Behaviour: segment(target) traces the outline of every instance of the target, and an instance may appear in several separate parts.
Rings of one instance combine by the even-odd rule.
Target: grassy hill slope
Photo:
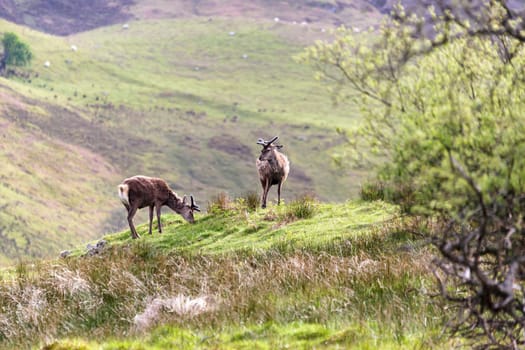
[[[364,172],[346,173],[332,167],[331,150],[344,141],[334,131],[337,125],[351,126],[358,121],[357,111],[331,107],[329,94],[313,80],[311,70],[294,62],[292,57],[315,39],[331,37],[319,27],[295,25],[267,20],[190,18],[133,21],[127,30],[115,25],[63,38],[41,33],[0,20],[0,32],[14,31],[33,48],[35,57],[31,68],[20,70],[18,76],[0,80],[0,89],[6,95],[2,117],[15,130],[24,130],[26,137],[46,140],[53,147],[19,147],[20,139],[6,137],[4,147],[14,150],[17,158],[5,157],[12,170],[11,175],[3,178],[3,193],[9,188],[19,188],[24,195],[15,200],[10,193],[3,196],[6,203],[16,200],[23,204],[20,210],[3,212],[2,234],[6,237],[2,260],[7,261],[27,256],[49,256],[91,237],[122,226],[125,214],[114,194],[114,189],[121,179],[138,173],[166,178],[179,193],[193,193],[201,204],[222,190],[236,196],[248,191],[260,191],[254,163],[259,149],[254,140],[279,135],[292,164],[291,174],[284,190],[284,199],[289,201],[301,193],[314,192],[323,200],[343,201],[356,192]],[[81,165],[70,167],[64,163],[64,150],[73,154]],[[21,159],[30,159],[32,163],[31,176],[18,176],[25,172]],[[50,163],[54,164],[58,180],[46,175]],[[34,213],[34,202],[54,204]],[[74,212],[80,212],[88,225],[78,221]],[[87,160],[81,155],[86,152],[93,156]],[[39,224],[27,225],[34,218]],[[99,167],[107,170],[97,173]]]
[[[0,209],[0,264],[8,264],[14,257],[30,256],[37,257],[48,256],[50,251],[58,252],[65,247],[93,237],[93,233],[102,231],[104,222],[111,211],[111,205],[107,204],[105,198],[109,196],[105,183],[115,181],[117,172],[113,166],[102,157],[84,148],[64,142],[43,132],[33,123],[30,116],[38,115],[41,119],[49,118],[48,112],[33,101],[26,99],[10,89],[0,86],[0,137],[2,141],[0,145]]]
[[[427,267],[429,254],[426,248],[406,234],[396,208],[381,202],[351,202],[335,205],[320,204],[305,200],[263,210],[251,211],[245,201],[239,200],[222,207],[215,207],[211,214],[199,215],[195,225],[183,223],[179,216],[164,215],[165,233],[147,236],[145,224],[138,228],[143,238],[132,241],[128,231],[104,237],[108,243],[99,254],[79,257],[87,252],[82,247],[71,257],[57,261],[41,261],[33,265],[19,264],[16,269],[4,271],[0,291],[3,315],[0,321],[0,344],[5,348],[21,348],[39,344],[47,349],[159,349],[168,347],[187,348],[279,348],[283,347],[302,348],[320,347],[337,348],[386,348],[399,349],[421,347],[437,348],[450,345],[438,337],[439,325],[444,315],[442,309],[430,302],[426,291],[431,287],[431,274]]]
[[[114,0],[110,2],[102,0],[95,0],[88,3],[81,0],[57,0],[53,1],[37,0],[16,1],[12,0],[0,0],[0,17],[44,32],[62,35],[67,35],[132,20],[140,20],[158,18],[221,17],[259,19],[263,18],[272,19],[276,17],[286,21],[332,24],[338,25],[342,24],[351,25],[364,22],[363,13],[368,17],[378,17],[378,12],[374,6],[375,1],[359,0],[319,0],[315,1],[303,0],[286,1],[264,0],[254,0],[250,1],[234,0],[222,1],[208,0]]]

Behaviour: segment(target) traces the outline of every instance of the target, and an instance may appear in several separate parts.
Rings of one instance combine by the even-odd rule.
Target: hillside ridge
[[[269,0],[246,1],[242,0],[218,1],[211,0],[203,1],[197,0],[175,1],[159,0],[155,1],[139,0],[115,0],[110,2],[103,0],[87,1],[81,0],[30,0],[26,1],[0,0],[0,17],[19,24],[48,33],[65,36],[102,27],[135,20],[167,18],[214,17],[249,18],[256,19],[265,18],[269,19],[278,18],[283,20],[309,23],[318,22],[335,25],[352,25],[348,14],[356,10],[362,11],[371,16],[377,16],[378,9],[383,9],[385,5],[376,0],[364,0],[316,1],[306,0],[277,2]]]

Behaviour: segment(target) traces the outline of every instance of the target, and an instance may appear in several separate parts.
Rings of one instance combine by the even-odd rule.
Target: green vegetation
[[[118,181],[115,168],[101,157],[93,153],[49,137],[35,130],[25,122],[18,123],[6,117],[16,115],[19,110],[3,110],[3,104],[0,108],[4,113],[0,117],[2,145],[0,155],[0,209],[0,265],[6,266],[17,258],[42,257],[56,254],[62,250],[93,238],[95,233],[104,231],[103,223],[118,203],[108,203],[107,199],[114,193],[107,186]],[[0,93],[4,103],[10,103],[15,100],[0,87]],[[23,105],[23,100],[15,103],[31,109],[31,105]]]
[[[220,333],[212,331],[202,331],[198,332],[176,327],[161,327],[153,331],[145,337],[139,339],[121,340],[114,340],[103,343],[91,342],[79,339],[60,341],[47,346],[45,350],[85,350],[94,349],[115,350],[119,349],[142,350],[160,350],[168,348],[187,349],[243,349],[247,348],[266,349],[281,349],[285,348],[298,349],[309,349],[313,348],[332,349],[350,348],[355,349],[397,349],[416,348],[426,346],[436,346],[432,339],[422,340],[423,334],[416,333],[402,339],[385,336],[383,332],[372,325],[358,325],[339,330],[317,324],[305,323],[292,323],[285,325],[280,325],[273,323],[264,323],[266,324],[234,329],[227,329]]]
[[[192,226],[176,215],[163,214],[165,233],[148,235],[146,224],[137,227],[142,239],[132,241],[129,231],[104,236],[100,250],[77,248],[66,259],[20,263],[0,273],[0,347],[10,349],[41,347],[48,349],[275,348],[446,348],[456,344],[440,336],[442,324],[460,313],[430,296],[436,293],[430,263],[434,249],[411,234],[440,232],[449,217],[452,229],[460,228],[469,235],[496,230],[482,255],[445,240],[436,249],[463,253],[463,261],[491,254],[502,230],[510,237],[521,228],[522,196],[523,161],[514,156],[522,149],[522,44],[504,41],[513,56],[501,61],[501,44],[479,38],[454,38],[449,45],[433,47],[405,27],[383,28],[379,38],[367,33],[356,39],[354,30],[329,34],[321,23],[300,25],[275,20],[266,13],[258,19],[209,17],[169,18],[178,6],[156,13],[140,0],[131,9],[142,15],[128,26],[111,25],[62,38],[28,30],[0,21],[1,32],[17,32],[32,49],[35,65],[9,80],[0,78],[0,121],[3,132],[0,178],[0,236],[3,264],[25,256],[47,256],[121,226],[125,213],[115,194],[115,185],[124,177],[141,173],[165,178],[179,194],[193,193],[200,204],[208,203],[208,213],[200,215]],[[284,189],[285,205],[259,210],[254,162],[257,150],[253,140],[280,134],[292,163],[292,172]],[[488,294],[467,295],[481,285],[468,264],[449,270],[449,261],[438,261],[438,276],[452,272],[447,291],[475,306]],[[349,142],[360,169],[351,171],[332,168],[332,151],[347,152],[344,143]],[[501,280],[514,281],[518,259],[492,274]],[[509,293],[521,297],[524,293],[510,283],[497,289],[498,308]],[[322,39],[303,56],[317,66],[298,65],[292,58],[317,39]],[[380,181],[361,184],[373,163],[380,164]],[[330,93],[310,78],[317,68],[321,82],[335,78],[337,83]],[[512,258],[520,255],[523,245],[517,239],[505,247]],[[343,201],[359,192],[368,202],[354,201],[329,205],[322,200]],[[297,4],[312,7],[340,6],[342,2],[320,1]],[[520,328],[508,323],[497,336],[504,339]],[[333,96],[336,102],[355,102],[340,110],[328,104]],[[503,206],[506,221],[489,222]],[[486,214],[483,200],[493,200],[494,213]],[[481,259],[484,266],[496,266],[494,255]],[[472,330],[479,320],[472,316],[463,329]],[[403,216],[415,212],[432,217],[427,223],[424,217]],[[254,6],[283,3],[259,1]],[[385,199],[398,203],[399,207],[377,200]],[[377,46],[373,51],[363,38]]]
[[[394,214],[394,208],[382,202],[360,203],[350,203],[345,205],[337,206],[337,210],[330,210],[332,204],[315,204],[308,200],[304,202],[298,201],[282,207],[273,207],[266,211],[260,210],[254,213],[250,213],[245,206],[234,202],[229,208],[222,210],[215,210],[209,215],[198,218],[195,225],[180,225],[184,220],[178,215],[166,215],[163,222],[167,224],[166,235],[153,234],[147,241],[154,243],[157,248],[167,252],[175,249],[182,252],[198,251],[204,253],[220,253],[243,250],[253,251],[264,250],[277,246],[281,249],[312,248],[338,240],[359,236],[370,229],[370,225],[376,222],[381,222]],[[298,203],[304,203],[301,207],[308,206],[312,212],[311,206],[316,206],[316,215],[311,214],[307,219],[297,220],[294,214],[297,210]],[[106,236],[107,240],[112,243],[132,240],[128,230],[119,234]],[[136,228],[140,236],[148,236],[147,227],[143,225]],[[314,235],[317,230],[323,234]],[[311,234],[316,236],[312,241]]]
[[[404,211],[431,217],[437,223],[419,232],[429,237],[441,254],[435,261],[441,295],[450,307],[458,309],[456,318],[447,324],[450,330],[467,338],[475,348],[521,348],[525,343],[525,320],[523,300],[525,295],[523,249],[525,245],[523,223],[525,204],[525,162],[522,155],[525,150],[524,83],[522,78],[525,67],[523,28],[514,16],[507,1],[485,2],[473,11],[471,3],[459,1],[450,7],[438,3],[422,17],[407,15],[401,7],[391,21],[382,28],[378,38],[371,44],[356,40],[352,33],[343,29],[334,43],[319,43],[307,51],[303,58],[317,66],[321,80],[331,80],[337,88],[338,98],[346,99],[345,89],[362,93],[356,100],[363,110],[363,124],[349,137],[351,147],[358,160],[369,159],[371,148],[377,156],[380,185],[366,187],[361,193],[368,198],[383,196],[402,205]],[[431,19],[434,32],[430,37],[424,32]]]
[[[7,32],[9,33],[5,33],[2,39],[3,50],[3,54],[0,60],[0,72],[5,70],[7,66],[23,66],[28,65],[31,61],[33,55],[28,45],[20,40],[16,34],[11,32]]]
[[[293,61],[292,57],[317,38],[331,38],[318,27],[287,24],[276,25],[273,21],[215,18],[211,21],[199,17],[191,19],[136,20],[126,31],[120,26],[110,26],[63,38],[34,31],[0,20],[0,31],[19,33],[20,38],[30,46],[34,55],[32,68],[24,68],[29,76],[0,79],[1,110],[0,123],[10,126],[10,137],[4,137],[3,144],[9,151],[0,156],[8,165],[0,171],[0,197],[11,203],[1,223],[3,264],[27,257],[48,257],[83,241],[125,227],[125,212],[115,195],[115,186],[124,178],[138,173],[165,178],[178,193],[194,194],[198,203],[206,203],[213,195],[225,191],[234,196],[259,189],[254,163],[258,150],[255,141],[260,137],[280,136],[293,165],[290,177],[283,189],[284,199],[289,201],[302,193],[313,192],[322,200],[343,201],[357,193],[360,181],[346,181],[347,172],[332,167],[331,150],[345,140],[335,133],[335,125],[352,125],[357,113],[332,108],[328,93],[312,80],[312,70]],[[32,138],[40,140],[41,147],[19,147]],[[33,229],[21,222],[33,222],[34,213],[42,220]],[[365,168],[351,173],[357,180],[366,172]],[[17,198],[11,193],[13,188],[18,189]],[[275,193],[271,190],[269,198],[273,200]]]
[[[521,136],[525,130],[525,121],[520,111],[525,110],[522,81],[518,78],[525,64],[522,44],[519,40],[505,42],[511,58],[502,59],[499,44],[484,37],[461,38],[432,50],[430,40],[415,40],[408,26],[419,20],[414,19],[404,25],[385,26],[374,46],[356,39],[353,32],[341,29],[336,40],[331,43],[320,42],[306,51],[302,58],[318,67],[320,79],[337,83],[337,98],[344,100],[348,98],[348,91],[362,91],[354,100],[363,110],[362,124],[349,134],[350,148],[356,158],[347,160],[376,162],[380,180],[387,186],[385,194],[402,201],[417,212],[455,215],[478,196],[470,182],[474,181],[482,195],[488,199],[509,192],[524,193],[525,164],[519,156],[525,145]],[[449,32],[459,28],[446,30],[440,27],[443,36],[457,35]]]
[[[115,349],[119,348],[156,349],[168,346],[191,348],[295,347],[315,347],[400,348],[423,346],[437,346],[445,344],[438,336],[439,325],[444,315],[440,307],[431,302],[426,291],[431,288],[431,276],[427,267],[429,252],[407,234],[395,207],[382,202],[350,202],[338,205],[316,204],[312,217],[294,221],[284,220],[280,214],[292,210],[288,205],[250,212],[243,201],[236,200],[226,209],[198,217],[194,225],[183,223],[178,216],[165,215],[163,234],[146,235],[147,225],[137,226],[142,239],[131,241],[129,231],[103,237],[109,242],[100,255],[79,257],[85,252],[81,248],[71,257],[59,261],[41,262],[34,265],[20,264],[12,271],[3,273],[0,330],[2,348],[17,348],[46,343],[49,349]]]

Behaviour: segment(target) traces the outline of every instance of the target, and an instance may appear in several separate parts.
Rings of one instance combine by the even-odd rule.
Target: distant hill
[[[256,0],[252,1],[238,0],[223,1],[205,0],[174,1],[164,0],[116,0],[112,1],[98,0],[89,1],[79,0],[29,0],[25,1],[7,0],[0,0],[0,16],[10,21],[52,34],[61,35],[68,35],[118,23],[134,20],[169,18],[184,18],[196,16],[215,17],[250,18],[278,18],[288,21],[305,22],[309,23],[316,22],[335,25],[352,25],[353,16],[357,10],[367,16],[377,18],[378,13],[377,8],[384,8],[384,1],[372,0],[343,0],[339,1],[325,0],[308,0],[288,1]]]
[[[95,28],[125,21],[133,17],[127,10],[133,2],[132,0],[119,0],[115,1],[97,0],[84,1],[82,0],[39,0],[19,1],[13,0],[0,0],[0,16],[10,21],[49,33],[60,35],[68,35],[77,32],[89,30]]]
[[[91,239],[94,233],[105,231],[104,225],[116,205],[107,201],[109,189],[107,185],[118,181],[118,171],[108,160],[84,147],[67,141],[67,137],[58,137],[57,132],[50,132],[51,128],[60,129],[60,119],[67,120],[70,126],[81,122],[82,117],[73,112],[23,96],[0,83],[0,161],[2,165],[0,169],[0,265],[5,265],[13,260],[31,257],[44,257],[77,243],[81,239]]]

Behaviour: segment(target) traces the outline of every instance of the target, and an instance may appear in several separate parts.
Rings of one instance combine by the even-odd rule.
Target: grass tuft
[[[221,192],[211,198],[208,202],[207,208],[207,212],[213,214],[219,214],[226,211],[231,209],[232,207],[232,201],[226,192]]]
[[[362,185],[360,189],[359,195],[362,200],[368,201],[385,200],[385,195],[384,184],[378,180],[374,182],[367,182]]]
[[[53,343],[46,345],[42,347],[42,350],[89,350],[90,348],[88,344],[84,342],[80,341],[71,341],[67,341],[53,342]]]
[[[285,206],[285,210],[281,215],[281,220],[287,222],[304,219],[310,219],[315,215],[316,211],[316,202],[314,197],[310,195],[306,194],[294,199],[290,204]]]
[[[255,212],[259,205],[259,196],[256,192],[252,191],[248,192],[244,193],[241,197],[237,199],[237,203],[238,203],[240,207],[245,209],[249,212]]]

